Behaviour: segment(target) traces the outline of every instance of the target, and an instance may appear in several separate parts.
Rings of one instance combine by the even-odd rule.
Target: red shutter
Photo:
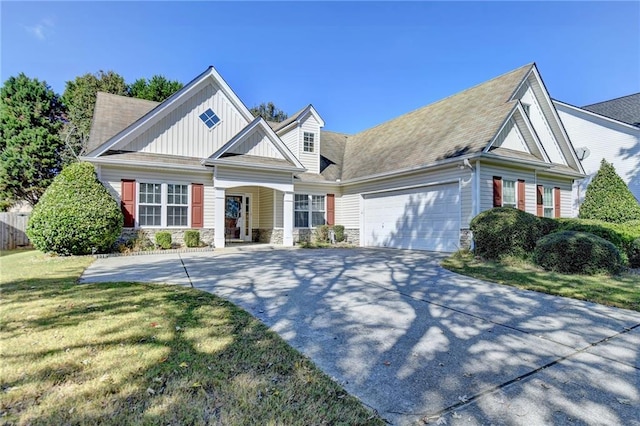
[[[197,184],[193,183],[192,186],[191,209],[191,228],[203,228],[203,205],[204,191],[203,184]]]
[[[502,205],[502,179],[503,178],[494,176],[493,179],[493,207],[501,207]]]
[[[525,211],[525,181],[523,180],[518,180],[517,183],[517,208],[522,211]]]
[[[541,185],[537,185],[536,197],[537,201],[536,200],[537,208],[537,216],[541,217],[544,216],[543,199],[543,186]]]
[[[558,219],[561,215],[561,197],[560,188],[555,186],[554,191],[554,217]]]
[[[326,211],[327,219],[327,225],[335,225],[335,195],[333,194],[327,194],[326,197],[326,203],[327,213]]]
[[[135,226],[135,211],[136,193],[135,189],[136,187],[135,180],[127,180],[123,179],[121,182],[121,206],[122,212],[124,216],[124,227],[128,227],[130,228]]]

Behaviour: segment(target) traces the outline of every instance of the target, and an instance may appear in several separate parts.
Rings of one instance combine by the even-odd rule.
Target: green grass
[[[587,276],[583,275],[568,275],[545,271],[523,260],[507,259],[501,262],[486,261],[475,257],[470,252],[459,252],[453,254],[442,262],[442,266],[454,272],[488,281],[524,289],[599,303],[600,304],[640,311],[640,276],[629,273],[624,273],[616,276],[602,275]]]
[[[108,424],[119,425],[142,424],[230,424],[234,425],[303,424],[385,424],[268,328],[242,310],[210,294],[179,286],[126,283],[78,285],[76,280],[93,259],[86,257],[54,258],[32,251],[4,252],[0,260],[2,300],[0,307],[0,424]]]

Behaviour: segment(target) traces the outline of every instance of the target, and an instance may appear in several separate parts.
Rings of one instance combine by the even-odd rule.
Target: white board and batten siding
[[[119,148],[124,150],[173,155],[203,158],[209,157],[245,127],[249,124],[222,91],[210,82],[193,96],[176,106],[164,117],[125,146]],[[222,121],[212,129],[208,128],[199,117],[199,116],[210,107]]]
[[[263,129],[257,126],[246,138],[247,139],[232,148],[229,152],[238,154],[242,154],[272,158],[281,159],[285,159],[281,152],[277,149],[268,137]]]
[[[300,146],[299,139],[300,135],[298,126],[295,126],[286,133],[280,136],[280,138],[283,142],[289,149],[296,158],[299,158],[300,152]]]
[[[467,227],[472,215],[472,172],[468,169],[461,170],[457,167],[431,172],[424,172],[376,181],[347,185],[343,189],[343,193],[337,202],[337,223],[341,223],[347,228],[360,228],[361,245],[446,251],[456,251],[459,247],[460,229]]]
[[[191,173],[183,171],[173,171],[168,169],[156,171],[148,169],[128,169],[101,165],[100,179],[115,199],[120,203],[121,197],[121,183],[122,179],[130,179],[134,180],[138,183],[154,183],[187,184],[196,183],[203,184],[204,194],[204,213],[203,217],[204,223],[204,228],[213,228],[215,223],[215,194],[213,184],[213,173],[205,171],[201,173]]]

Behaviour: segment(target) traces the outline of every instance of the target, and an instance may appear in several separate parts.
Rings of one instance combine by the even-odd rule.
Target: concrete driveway
[[[640,425],[640,313],[500,286],[454,274],[437,266],[443,256],[435,253],[372,249],[286,250],[225,250],[216,252],[122,257],[99,259],[83,274],[82,282],[123,281],[163,282],[187,285],[224,297],[253,314],[317,364],[324,371],[392,424],[436,423],[451,425],[502,424],[516,425],[577,424],[602,425]]]

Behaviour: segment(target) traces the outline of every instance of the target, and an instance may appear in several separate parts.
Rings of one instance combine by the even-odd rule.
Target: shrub
[[[117,245],[117,250],[121,253],[139,252],[153,249],[154,245],[148,237],[145,231],[141,230],[138,230],[135,236],[131,238],[121,240]]]
[[[579,214],[579,218],[600,220],[613,223],[623,223],[628,221],[640,219],[640,205],[625,183],[616,172],[612,164],[603,159],[599,170],[587,188],[584,201],[580,207]]]
[[[184,233],[184,240],[186,247],[199,247],[200,245],[200,235],[199,231],[195,230],[186,230]]]
[[[634,247],[634,241],[640,237],[640,221],[633,221],[621,224],[603,222],[603,221],[576,219],[563,219],[559,221],[559,230],[567,230],[583,232],[588,232],[599,236],[616,245],[623,255],[623,259],[628,260],[630,266],[635,268],[640,266],[640,254]]]
[[[623,268],[623,260],[617,247],[610,242],[594,234],[572,231],[561,231],[545,236],[539,240],[533,254],[534,262],[546,270],[564,273],[590,274],[590,275],[602,272],[614,274],[620,272]]]
[[[155,237],[157,246],[158,246],[163,249],[170,249],[172,246],[172,240],[171,233],[169,232],[163,232],[165,231],[156,233]]]
[[[317,225],[315,233],[315,237],[317,242],[327,242],[329,238],[329,226],[327,225]]]
[[[633,240],[627,253],[628,258],[629,266],[633,268],[640,268],[640,237]]]
[[[336,242],[340,242],[344,241],[345,235],[344,237],[344,233],[345,227],[342,225],[334,225],[333,227],[334,233],[335,231]]]
[[[27,234],[35,248],[44,252],[51,252],[62,255],[79,255],[109,251],[121,233],[123,224],[123,216],[117,203],[107,190],[98,180],[93,165],[85,162],[69,164],[58,176],[47,189],[33,210],[27,226]]]
[[[498,207],[481,213],[472,219],[470,227],[473,233],[476,254],[489,259],[497,259],[507,255],[526,258],[533,250],[536,242],[542,235],[539,218],[531,214],[509,207]]]

